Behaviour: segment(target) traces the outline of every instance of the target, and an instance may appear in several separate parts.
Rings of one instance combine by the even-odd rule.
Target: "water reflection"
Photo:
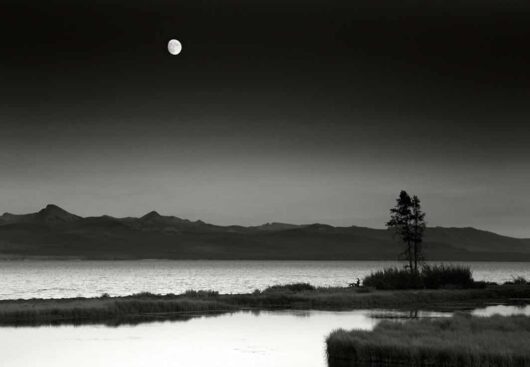
[[[7,366],[96,366],[100,365],[125,366],[228,366],[326,366],[324,338],[332,330],[340,327],[370,329],[378,322],[364,311],[336,312],[305,311],[301,312],[240,312],[212,317],[199,317],[183,322],[158,322],[113,328],[92,325],[79,327],[69,326],[28,328],[0,328],[0,342],[3,346],[2,363]],[[29,344],[32,352],[27,353]]]
[[[498,314],[503,316],[516,315],[523,315],[530,316],[530,305],[524,305],[518,304],[520,305],[493,305],[482,308],[479,308],[472,311],[471,314],[477,316],[482,316],[486,317]]]
[[[12,327],[0,328],[0,343],[2,350],[0,365],[16,367],[37,366],[49,367],[91,366],[131,366],[187,366],[210,367],[214,366],[249,367],[291,366],[326,367],[324,339],[331,331],[338,328],[371,330],[382,318],[402,319],[451,316],[448,312],[369,310],[335,312],[323,311],[243,311],[213,316],[202,316],[189,319],[185,322],[179,321],[155,322],[115,327],[99,325],[44,327]],[[530,315],[530,306],[521,307],[509,306],[490,306],[471,312],[476,315],[522,313]]]
[[[379,319],[395,319],[404,320],[413,319],[426,318],[447,317],[452,315],[452,312],[437,312],[417,310],[400,311],[388,310],[377,310],[375,311],[369,311],[372,318]]]

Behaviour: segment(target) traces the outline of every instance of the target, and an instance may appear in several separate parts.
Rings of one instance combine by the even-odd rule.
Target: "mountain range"
[[[396,260],[403,245],[388,230],[353,226],[347,227],[336,227],[319,223],[303,225],[280,223],[269,223],[258,226],[221,226],[169,216],[164,216],[152,211],[141,217],[116,218],[111,216],[83,217],[71,213],[51,203],[38,212],[21,215],[6,213],[0,216],[0,257],[6,259],[30,258],[77,259],[149,259],[298,260]],[[530,261],[530,239],[518,239],[472,228],[428,227],[425,233],[424,243],[426,258],[430,260],[451,261]]]

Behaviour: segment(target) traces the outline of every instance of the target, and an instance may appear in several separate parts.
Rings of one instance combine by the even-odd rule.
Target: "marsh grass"
[[[381,290],[417,289],[423,288],[423,285],[420,276],[411,273],[407,269],[389,268],[374,272],[364,278],[362,285],[372,287]]]
[[[427,265],[422,268],[421,277],[424,287],[428,289],[437,289],[451,287],[466,289],[474,287],[474,282],[470,268],[468,267],[456,265],[447,265],[441,264],[439,265]]]
[[[190,291],[177,295],[173,294],[159,295],[146,292],[124,297],[113,297],[106,295],[96,298],[9,300],[0,301],[0,325],[88,324],[93,323],[113,324],[126,322],[134,323],[152,320],[165,320],[178,319],[192,314],[201,315],[242,310],[273,310],[282,309],[311,310],[345,310],[378,308],[440,310],[454,309],[461,307],[475,307],[486,303],[501,303],[516,299],[530,299],[530,285],[512,285],[494,286],[483,289],[449,290],[404,290],[380,291],[369,288],[340,288],[336,287],[320,288],[288,285],[284,287],[275,287],[273,291],[256,292],[245,294],[220,294],[210,291]]]
[[[525,278],[521,276],[514,276],[513,278],[512,276],[512,281],[505,283],[507,284],[524,285],[530,284],[529,283],[529,281]]]
[[[219,296],[219,292],[218,291],[208,290],[201,290],[197,291],[193,290],[187,290],[184,294],[184,296],[198,298],[205,297],[209,298],[210,297],[215,297]]]
[[[326,340],[329,367],[364,366],[408,366],[415,367],[432,366],[455,367],[479,367],[530,366],[530,316],[497,316],[483,318],[457,314],[455,317],[439,319],[425,319],[406,322],[383,321],[375,327],[373,331],[350,331],[336,330]]]
[[[363,285],[373,287],[380,290],[401,289],[429,289],[452,288],[468,289],[480,286],[473,281],[471,270],[467,267],[454,265],[425,265],[418,274],[412,273],[407,269],[389,268],[378,271],[372,273],[364,279]]]
[[[292,284],[278,285],[270,286],[263,291],[263,293],[280,292],[293,292],[312,291],[316,289],[314,286],[308,283],[290,283]]]
[[[205,314],[209,313],[226,312],[236,309],[231,305],[205,299],[173,298],[164,296],[148,296],[144,294],[127,297],[103,297],[99,298],[54,300],[30,300],[17,303],[10,302],[0,304],[0,325],[21,325],[62,324],[117,323],[134,323],[162,318],[167,319],[179,318],[188,314],[195,313]]]

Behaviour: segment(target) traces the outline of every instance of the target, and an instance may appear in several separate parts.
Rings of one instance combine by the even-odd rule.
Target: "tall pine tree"
[[[409,263],[409,268],[412,273],[413,269],[413,261],[412,236],[410,223],[412,200],[406,191],[402,190],[399,196],[396,200],[396,206],[390,209],[391,219],[386,224],[388,228],[394,230],[394,236],[399,236],[402,241],[406,245],[404,250],[400,255],[400,257],[406,259]]]
[[[418,265],[424,258],[422,245],[425,228],[425,213],[422,212],[419,198],[416,196],[410,197],[406,191],[402,190],[399,196],[396,200],[396,206],[390,209],[391,219],[386,224],[388,228],[393,230],[395,236],[399,236],[405,247],[400,257],[405,259],[408,263],[408,267],[411,273],[418,273]]]
[[[422,212],[419,198],[414,195],[412,199],[411,206],[411,218],[410,222],[412,238],[414,268],[415,273],[418,271],[418,263],[424,260],[423,251],[422,245],[424,232],[426,227],[425,218],[425,213]]]

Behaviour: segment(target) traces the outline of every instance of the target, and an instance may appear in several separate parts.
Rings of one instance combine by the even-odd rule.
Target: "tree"
[[[424,260],[423,250],[422,245],[424,232],[426,227],[425,218],[425,213],[421,209],[420,201],[418,197],[414,195],[412,199],[411,208],[411,229],[413,250],[414,270],[416,273],[418,270],[418,263]]]
[[[413,274],[418,272],[418,265],[424,258],[422,245],[425,226],[425,213],[422,212],[419,198],[416,196],[410,197],[406,191],[402,190],[396,201],[396,206],[390,209],[391,219],[386,224],[388,228],[394,230],[394,235],[400,237],[402,241],[406,246],[404,251],[401,253],[401,257],[406,259],[411,273]]]
[[[402,190],[399,196],[396,200],[396,206],[390,209],[391,219],[386,224],[388,228],[394,230],[394,236],[399,236],[406,245],[405,250],[400,255],[401,258],[405,258],[409,263],[409,268],[412,273],[413,271],[413,265],[412,236],[410,224],[412,200],[406,191]]]

